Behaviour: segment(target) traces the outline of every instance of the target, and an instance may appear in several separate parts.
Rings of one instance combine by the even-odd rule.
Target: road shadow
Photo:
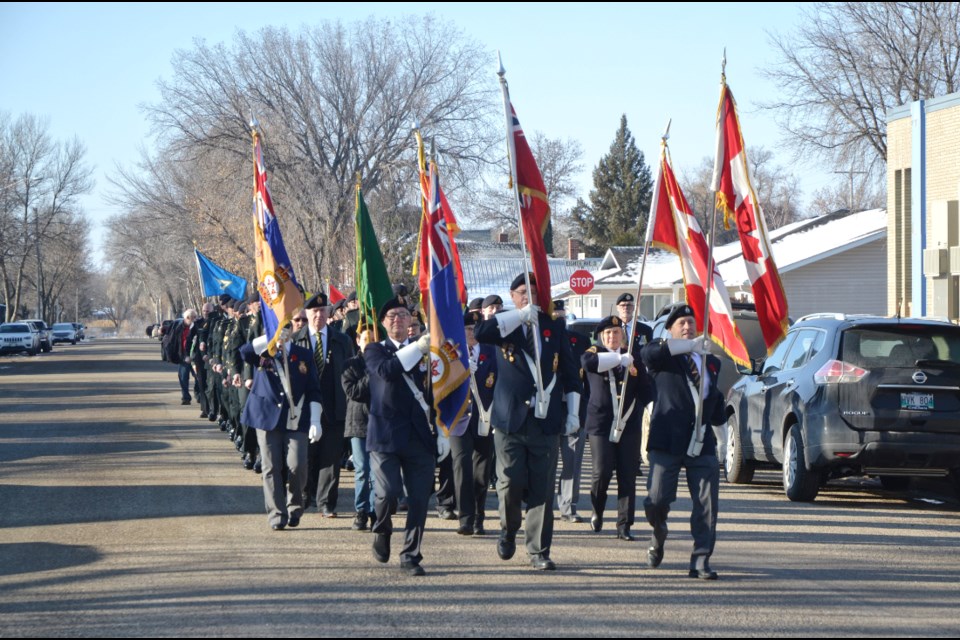
[[[86,545],[70,545],[41,542],[32,542],[28,543],[0,543],[0,576],[6,576],[55,570],[91,564],[101,559],[102,555],[93,547]]]

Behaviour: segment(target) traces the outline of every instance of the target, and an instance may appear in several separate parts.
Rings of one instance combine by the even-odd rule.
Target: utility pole
[[[849,177],[849,188],[848,211],[854,211],[853,198],[853,176],[856,174],[864,175],[868,173],[867,171],[850,170],[843,171],[834,171],[835,174],[847,174]]]

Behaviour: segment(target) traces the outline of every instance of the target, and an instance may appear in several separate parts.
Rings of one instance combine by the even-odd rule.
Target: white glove
[[[401,348],[397,351],[396,356],[399,360],[405,371],[410,371],[421,362],[424,355],[420,348],[419,341],[407,345]]]
[[[539,310],[539,306],[530,304],[518,311],[521,322],[528,324],[536,323]]]
[[[567,415],[564,432],[565,436],[573,436],[580,428],[579,410],[580,400],[580,394],[577,392],[570,392],[565,395],[565,399],[567,407]]]
[[[494,318],[497,322],[501,337],[506,337],[520,326],[522,322],[519,310],[515,310],[504,311],[495,315]]]
[[[310,424],[308,436],[310,442],[313,443],[319,442],[322,436],[321,418],[322,414],[322,406],[317,402],[310,402]]]
[[[610,370],[619,365],[621,361],[620,355],[618,353],[610,352],[597,353],[598,359],[597,373],[602,373]]]
[[[679,355],[694,352],[702,354],[710,353],[709,346],[709,341],[705,340],[703,336],[699,336],[694,339],[684,339],[670,338],[667,342],[671,355]]]
[[[438,431],[437,440],[437,448],[438,456],[437,458],[438,462],[442,462],[451,452],[449,437],[443,434],[442,431]]]
[[[707,355],[711,353],[710,345],[711,343],[710,339],[700,336],[693,340],[693,346],[692,351],[699,354],[703,355]]]
[[[471,374],[475,374],[477,372],[478,368],[478,363],[475,361],[471,359],[470,361],[469,359],[469,365]]]
[[[416,344],[420,351],[421,355],[427,355],[430,350],[430,337],[429,332],[425,332],[417,339]]]
[[[628,353],[620,354],[620,366],[625,367],[623,368],[628,368],[632,366],[634,360],[632,355]]]

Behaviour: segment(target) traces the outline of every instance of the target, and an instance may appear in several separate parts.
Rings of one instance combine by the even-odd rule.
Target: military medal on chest
[[[485,384],[486,388],[493,388],[495,381],[495,376],[493,372],[490,372],[486,379]]]

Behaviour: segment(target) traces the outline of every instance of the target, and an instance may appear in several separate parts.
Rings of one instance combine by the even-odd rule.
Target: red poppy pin
[[[486,355],[484,354],[480,354],[478,358],[478,363],[484,363],[487,359]]]
[[[550,337],[551,337],[551,333],[549,329],[545,329],[542,334],[544,338],[545,341],[549,341]]]
[[[571,337],[570,340],[571,344],[575,344],[577,343],[577,339],[575,337]]]
[[[292,362],[296,362],[298,358],[297,357],[295,354],[291,354],[289,359],[291,363]]]

